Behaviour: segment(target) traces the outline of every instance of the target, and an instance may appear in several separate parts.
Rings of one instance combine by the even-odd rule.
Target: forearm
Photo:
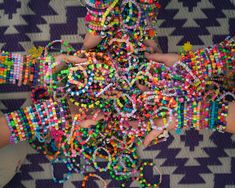
[[[225,75],[227,71],[233,70],[235,66],[234,56],[235,52],[235,43],[233,39],[227,40],[227,39],[222,42],[209,47],[208,48],[200,49],[194,52],[190,52],[184,56],[181,57],[180,62],[188,66],[194,75],[203,80],[207,80],[212,77],[217,77],[221,75]]]
[[[175,123],[176,132],[179,133],[181,129],[190,128],[194,128],[200,130],[205,128],[214,131],[235,133],[234,122],[234,116],[235,102],[231,102],[213,101],[209,102],[205,101],[198,101],[200,102],[193,101],[195,102],[191,102],[179,103],[177,105],[176,116],[176,125]]]
[[[60,132],[60,130],[65,129],[67,125],[71,123],[71,115],[68,107],[66,103],[62,101],[63,102],[59,102],[48,100],[43,102],[35,104],[31,106],[24,108],[18,110],[13,112],[7,113],[1,119],[1,124],[2,124],[0,133],[1,137],[1,147],[9,143],[15,144],[22,141],[27,140],[27,141],[31,140],[35,138],[40,140],[41,137],[43,139],[54,130]]]
[[[192,100],[203,97],[207,91],[208,86],[214,85],[214,82],[208,82],[214,78],[219,79],[225,79],[225,75],[231,70],[233,75],[234,73],[235,62],[234,58],[235,48],[235,44],[233,40],[226,40],[221,43],[204,49],[200,49],[195,52],[190,52],[184,56],[182,56],[178,62],[174,64],[173,70],[173,85],[178,91],[177,96]],[[226,84],[221,85],[224,87]]]
[[[49,74],[46,76],[51,76],[52,71],[51,68],[54,61],[54,58],[50,56],[45,58],[38,58],[36,59],[29,56],[6,52],[0,54],[0,84],[18,84],[18,86],[25,85],[33,86],[34,85],[42,85],[46,83],[48,81],[45,74]]]
[[[153,39],[147,39],[149,40],[144,40],[143,42],[146,47],[150,49],[148,49],[151,53],[160,52],[161,52],[161,50],[159,46],[155,40]]]
[[[3,115],[1,118],[0,116],[0,148],[4,147],[4,146],[9,144],[10,142],[10,130],[7,123],[6,119]]]
[[[226,118],[227,124],[227,126],[225,130],[227,132],[235,134],[235,120],[234,122],[235,118],[235,102],[231,102],[233,103],[229,103],[228,110],[228,114]]]

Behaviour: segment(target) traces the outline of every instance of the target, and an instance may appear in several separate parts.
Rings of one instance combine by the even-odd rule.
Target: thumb
[[[76,64],[82,63],[87,61],[87,59],[86,58],[82,58],[75,56],[68,56],[64,54],[62,54],[55,57],[55,62],[57,62],[57,66],[56,64],[54,71],[53,69],[53,73],[55,73],[65,68],[66,67],[66,63],[70,62],[73,63],[78,63]]]
[[[158,54],[159,53],[154,53],[154,54],[146,52],[145,51],[145,56],[148,60],[159,61]]]
[[[78,63],[76,64],[82,63],[87,61],[87,59],[86,58],[82,58],[75,56],[66,56],[66,57],[65,61],[73,63]]]
[[[89,128],[93,125],[96,125],[98,121],[101,121],[99,120],[104,119],[104,114],[102,112],[96,111],[94,115],[93,116],[93,117],[90,115],[87,116],[86,119],[85,119],[80,122],[81,126],[81,127],[85,128]]]
[[[152,130],[145,138],[143,144],[146,148],[158,135],[159,135],[164,131]]]

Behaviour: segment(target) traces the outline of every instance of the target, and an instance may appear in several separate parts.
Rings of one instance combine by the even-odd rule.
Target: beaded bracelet
[[[119,159],[114,159],[112,162],[112,164],[109,170],[109,173],[112,178],[118,181],[120,181],[131,178],[131,173],[126,173],[127,169],[117,165]],[[122,172],[117,172],[117,171],[121,171]]]
[[[92,71],[87,71],[87,73],[89,76],[87,82],[88,83],[85,83],[83,87],[78,87],[78,90],[76,91],[72,91],[72,89],[70,88],[67,90],[68,94],[69,92],[71,96],[78,96],[85,93],[89,88],[91,85],[93,81],[94,77],[94,73],[90,72]],[[71,83],[71,80],[70,81]]]
[[[152,116],[154,117],[156,114],[158,117],[163,115],[164,116],[166,115],[165,111],[164,113],[160,113],[160,115],[158,115],[161,110],[165,110],[169,111],[169,115],[167,123],[165,123],[165,125],[161,127],[154,125],[154,123],[152,119],[150,119],[151,124],[151,128],[154,130],[162,131],[163,130],[167,128],[171,123],[172,122],[173,110],[167,107],[161,106],[163,107],[158,108],[154,113]]]
[[[51,170],[53,181],[57,183],[61,183],[61,184],[65,182],[72,176],[72,172],[71,171],[69,172],[65,175],[64,175],[63,179],[57,179],[54,175],[54,164],[56,164],[61,161],[66,164],[67,163],[66,159],[57,159],[52,161],[51,162]]]
[[[104,0],[100,1],[94,0],[85,0],[86,4],[91,7],[94,8],[100,9],[104,9],[107,8],[112,1],[110,0]]]
[[[68,113],[67,105],[57,101],[46,101],[38,103],[30,107],[10,114],[6,116],[12,135],[10,139],[12,143],[22,140],[29,139],[35,149],[46,154],[52,160],[66,156],[67,163],[68,169],[74,168],[78,172],[85,172],[86,166],[79,166],[79,156],[89,165],[96,162],[93,158],[100,157],[111,162],[104,168],[100,168],[95,164],[96,168],[103,170],[109,170],[111,176],[118,180],[132,179],[137,172],[138,161],[131,153],[136,152],[132,147],[136,147],[135,137],[141,138],[151,130],[151,122],[147,122],[146,119],[155,118],[159,109],[168,110],[169,114],[177,105],[177,128],[193,127],[198,128],[205,127],[219,131],[225,129],[228,102],[214,101],[213,95],[211,102],[203,102],[203,95],[214,84],[203,81],[201,74],[205,73],[205,80],[209,79],[209,75],[223,72],[222,64],[220,58],[228,54],[224,61],[224,70],[229,70],[233,64],[233,44],[225,42],[218,46],[213,46],[205,50],[201,50],[184,57],[181,62],[187,64],[183,66],[176,66],[172,73],[156,64],[141,67],[140,63],[146,64],[147,60],[141,57],[143,52],[133,50],[137,62],[130,63],[129,54],[125,52],[125,46],[123,51],[112,50],[120,55],[111,57],[118,58],[123,57],[124,61],[119,63],[121,67],[112,59],[101,53],[96,53],[80,51],[75,55],[85,55],[89,60],[83,65],[87,68],[86,72],[89,76],[93,73],[94,81],[83,94],[69,99],[80,106],[81,111],[88,114],[93,107],[105,113],[104,120],[97,125],[87,129],[76,126],[77,121],[71,122]],[[52,87],[52,92],[60,90],[57,84],[65,84],[61,88],[75,92],[77,88],[81,89],[85,86],[78,82],[85,77],[81,70],[72,71],[74,64],[68,63],[68,67],[58,73],[53,74],[54,59],[50,55],[33,60],[24,56],[17,57],[9,53],[1,53],[0,67],[4,68],[1,79],[2,82],[18,82],[20,77],[22,84],[26,83],[28,75],[33,75],[28,81],[35,86],[39,85]],[[150,91],[144,93],[135,86],[137,80],[147,85]],[[141,47],[141,44],[137,43],[138,37],[134,40],[132,36],[128,39],[133,41],[133,47]],[[68,84],[69,69],[75,74],[70,74],[74,82]],[[136,127],[130,127],[132,119],[137,121]],[[119,91],[119,96],[112,97],[113,90]],[[16,70],[21,76],[12,74]],[[100,152],[100,148],[104,148],[108,151]],[[194,82],[194,78],[198,78],[200,82]],[[166,128],[167,122],[160,129]],[[147,182],[141,180],[146,187]],[[113,40],[113,45],[118,41]],[[122,82],[123,88],[118,81]],[[16,59],[21,61],[15,63]],[[26,67],[33,65],[30,69]],[[219,95],[215,96],[220,100]],[[120,161],[120,167],[117,166]]]
[[[62,45],[67,48],[66,51],[62,50],[60,50],[60,54],[61,53],[67,52],[65,53],[70,54],[72,50],[72,48],[69,44],[69,43],[63,40],[55,40],[49,43],[48,44],[45,48],[44,50],[43,57],[47,57],[49,54],[49,50],[51,49],[56,50],[52,47],[58,43]]]
[[[140,182],[141,186],[144,187],[159,187],[159,184],[160,186],[162,180],[162,176],[160,172],[157,168],[152,162],[143,162],[140,167],[140,176],[135,179],[139,182]],[[145,166],[150,166],[157,170],[160,176],[159,181],[158,183],[154,183],[154,184],[147,183],[147,181],[144,177],[144,172],[143,174],[144,167],[147,167]]]
[[[100,172],[105,172],[109,169],[112,162],[111,156],[108,150],[103,147],[97,147],[94,152],[92,156],[93,166],[94,164],[95,169],[96,169]],[[96,156],[98,151],[99,150],[101,149],[107,153],[108,155],[108,161],[107,166],[102,168],[98,167],[96,160]]]
[[[76,85],[76,87],[80,89],[86,85],[87,83],[87,78],[88,76],[86,71],[84,67],[80,66],[75,66],[77,67],[73,67],[69,69],[68,80],[69,83],[72,84]],[[78,79],[79,79],[83,76],[84,80],[84,83],[79,82]],[[83,75],[81,76],[81,75],[77,73],[81,73],[81,71]]]
[[[82,183],[82,188],[86,188],[86,182],[88,181],[89,177],[95,177],[102,181],[103,185],[104,188],[107,188],[107,183],[104,179],[99,176],[95,174],[90,173],[84,177]]]
[[[139,26],[141,18],[141,10],[139,6],[135,1],[129,0],[124,0],[123,2],[122,0],[121,11],[120,22],[122,25],[123,26],[128,29],[137,29]],[[135,25],[131,26],[129,26],[125,23],[124,22],[122,14],[124,10],[128,3],[130,6],[130,3],[135,5],[138,11],[137,21],[136,21]],[[132,18],[133,14],[131,14],[127,17],[129,18]]]
[[[114,105],[115,109],[119,115],[121,115],[123,117],[130,117],[134,115],[136,111],[136,105],[132,98],[128,95],[127,94],[123,94],[119,97],[127,97],[127,98],[131,103],[132,104],[131,111],[128,113],[120,112],[122,111],[118,108],[117,104],[118,106],[118,104],[122,106],[121,107],[123,106],[120,102],[118,103],[119,100],[117,98],[114,102]]]
[[[34,135],[34,131],[38,124],[34,124],[34,123],[38,123],[35,120],[34,116],[31,112],[30,114],[31,110],[29,106],[28,108],[9,113],[5,114],[6,119],[11,130],[11,134],[10,141],[12,143],[17,143],[20,141],[24,141],[24,140],[32,138]],[[33,121],[33,124],[25,124],[24,121],[28,122],[28,118],[30,122],[30,118],[32,123]],[[22,123],[24,126],[25,128],[22,127]],[[27,114],[30,116],[25,116]],[[19,118],[16,118],[17,117]],[[32,118],[34,119],[31,119]]]
[[[107,8],[104,14],[102,15],[101,26],[105,26],[105,28],[107,28],[107,24],[105,24],[105,21],[107,17],[114,8],[118,2],[120,0],[114,0],[111,5]]]

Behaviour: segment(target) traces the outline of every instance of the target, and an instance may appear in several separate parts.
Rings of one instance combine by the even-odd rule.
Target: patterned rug
[[[140,147],[139,151],[141,158],[148,161],[153,160],[162,173],[162,181],[161,188],[225,188],[235,187],[235,135],[204,131],[199,132],[192,129],[180,135],[175,135],[174,131],[166,142],[144,149]],[[84,20],[86,9],[80,5],[78,0],[0,0],[0,49],[8,51],[26,53],[33,45],[40,46],[44,46],[50,41],[56,39],[62,39],[70,42],[75,49],[81,48],[81,44],[86,31]],[[159,44],[164,52],[176,52],[186,41],[190,41],[194,49],[216,43],[222,40],[228,35],[235,35],[235,0],[160,0],[162,7],[159,14],[159,21],[158,36]],[[73,174],[69,181],[63,184],[54,183],[52,180],[50,163],[45,157],[35,152],[31,152],[27,157],[20,170],[5,188],[42,188],[40,187],[60,188],[81,187],[81,183],[83,176],[80,174]],[[8,85],[0,85],[0,109],[3,113],[8,112],[29,104],[29,87],[19,87]],[[110,176],[106,173],[100,174],[109,183],[108,188],[121,187],[118,182],[110,179]],[[148,169],[144,175],[152,182],[158,173],[152,169]],[[56,176],[62,177],[66,170],[63,165],[55,165]],[[100,181],[89,181],[88,186],[92,188],[103,187]],[[139,187],[140,185],[136,182],[127,182],[127,187]]]

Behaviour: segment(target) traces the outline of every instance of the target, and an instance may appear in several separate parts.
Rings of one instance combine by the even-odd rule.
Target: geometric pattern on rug
[[[227,133],[215,133],[205,130],[199,132],[192,129],[186,131],[180,135],[171,132],[170,138],[165,142],[146,148],[139,148],[139,155],[143,160],[154,161],[162,174],[162,181],[161,188],[212,188],[235,187],[235,136]],[[86,9],[76,0],[42,0],[38,1],[28,0],[0,0],[0,49],[8,51],[24,53],[34,45],[39,46],[44,46],[52,40],[59,39],[65,40],[72,44],[75,50],[81,48],[86,29],[84,22],[84,17],[86,13]],[[176,52],[186,41],[190,41],[194,49],[212,44],[220,41],[229,35],[234,35],[235,27],[235,0],[212,0],[208,1],[202,0],[160,0],[162,7],[159,13],[158,30],[158,40],[163,52]],[[28,154],[20,170],[11,181],[4,188],[33,188],[50,187],[60,188],[81,187],[82,175],[74,173],[70,179],[63,184],[54,183],[52,180],[50,163],[44,156],[35,152]],[[18,87],[10,85],[0,85],[0,110],[3,112],[8,112],[24,106],[30,105],[30,95],[28,87]],[[120,187],[120,183],[111,179],[107,173],[99,173],[108,183],[108,187]],[[62,165],[55,166],[57,176],[61,176],[66,172],[66,168]],[[88,187],[94,188],[103,186],[100,181],[88,181]],[[145,175],[151,178],[157,177],[157,172],[150,168]],[[139,187],[138,182],[128,182],[126,187]],[[91,167],[90,171],[95,171]]]

